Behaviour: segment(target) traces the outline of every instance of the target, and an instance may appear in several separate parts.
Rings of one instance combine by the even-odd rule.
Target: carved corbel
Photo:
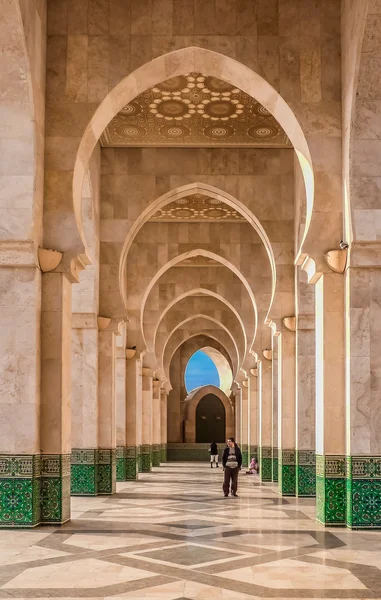
[[[295,316],[292,316],[288,317],[284,317],[282,320],[283,325],[284,325],[287,330],[294,332],[296,331],[296,318]]]
[[[112,320],[111,318],[99,316],[97,318],[98,330],[102,331],[108,328]]]
[[[344,273],[346,267],[347,261],[348,250],[346,249],[331,250],[324,254],[324,257],[326,262],[332,271],[342,274]]]
[[[131,348],[126,348],[126,359],[129,360],[135,357],[137,350],[136,351],[136,346],[135,346]]]
[[[248,382],[249,381],[245,380],[243,381],[242,382],[242,386],[246,388],[248,388]]]
[[[261,352],[266,360],[272,361],[272,350],[270,349],[266,349]]]
[[[258,368],[253,368],[251,369],[250,370],[250,374],[253,376],[257,377],[258,375]]]
[[[153,377],[154,371],[152,369],[145,367],[143,367],[142,370],[142,376],[145,377]]]
[[[58,267],[61,262],[63,257],[63,253],[52,249],[38,248],[38,259],[40,268],[43,273],[49,272],[54,270]]]

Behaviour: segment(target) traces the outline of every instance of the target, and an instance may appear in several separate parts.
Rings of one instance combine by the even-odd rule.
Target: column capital
[[[151,369],[146,367],[142,367],[142,377],[153,377],[154,373],[155,372]]]

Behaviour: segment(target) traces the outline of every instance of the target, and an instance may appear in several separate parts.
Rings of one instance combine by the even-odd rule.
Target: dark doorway
[[[218,443],[224,443],[226,436],[225,432],[226,428],[226,422],[225,407],[219,398],[213,394],[206,394],[200,401],[197,406],[196,413],[196,443],[209,443],[214,440]]]

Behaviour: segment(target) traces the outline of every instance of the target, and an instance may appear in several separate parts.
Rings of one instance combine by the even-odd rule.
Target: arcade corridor
[[[256,598],[379,598],[381,594],[380,554],[381,532],[353,532],[343,528],[325,529],[315,521],[315,499],[280,498],[273,484],[261,484],[256,476],[240,475],[239,498],[223,498],[221,491],[222,469],[211,470],[206,463],[168,463],[150,473],[140,475],[140,481],[117,483],[117,495],[101,497],[72,497],[72,521],[60,527],[47,527],[32,531],[0,531],[0,598],[116,598],[162,600],[246,600]]]

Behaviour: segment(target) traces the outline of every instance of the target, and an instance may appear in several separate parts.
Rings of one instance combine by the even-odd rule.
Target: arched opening
[[[259,102],[274,117],[284,130],[294,148],[301,167],[306,191],[306,205],[304,229],[300,245],[301,249],[311,222],[314,194],[314,178],[310,153],[305,136],[293,111],[274,88],[266,80],[246,66],[229,57],[213,51],[193,46],[165,54],[145,64],[123,79],[106,97],[100,104],[87,127],[79,145],[73,172],[73,197],[74,211],[79,232],[86,247],[86,240],[83,229],[81,214],[81,196],[82,182],[90,156],[98,140],[114,117],[118,113],[139,94],[169,79],[195,72],[201,71],[207,76],[220,78],[222,73],[225,82],[241,90]]]
[[[202,397],[197,406],[196,411],[196,443],[207,443],[214,440],[217,443],[223,443],[226,436],[226,415],[224,406],[221,400],[214,394],[209,393]]]
[[[188,393],[199,387],[206,385],[213,385],[220,388],[220,379],[217,367],[212,359],[202,350],[198,350],[193,355],[188,362],[185,371],[185,388]]]
[[[233,379],[232,371],[230,365],[225,356],[215,348],[209,347],[203,347],[195,352],[190,358],[186,366],[184,376],[185,384],[185,388],[188,394],[196,389],[206,385],[213,385],[219,388],[229,396]]]

